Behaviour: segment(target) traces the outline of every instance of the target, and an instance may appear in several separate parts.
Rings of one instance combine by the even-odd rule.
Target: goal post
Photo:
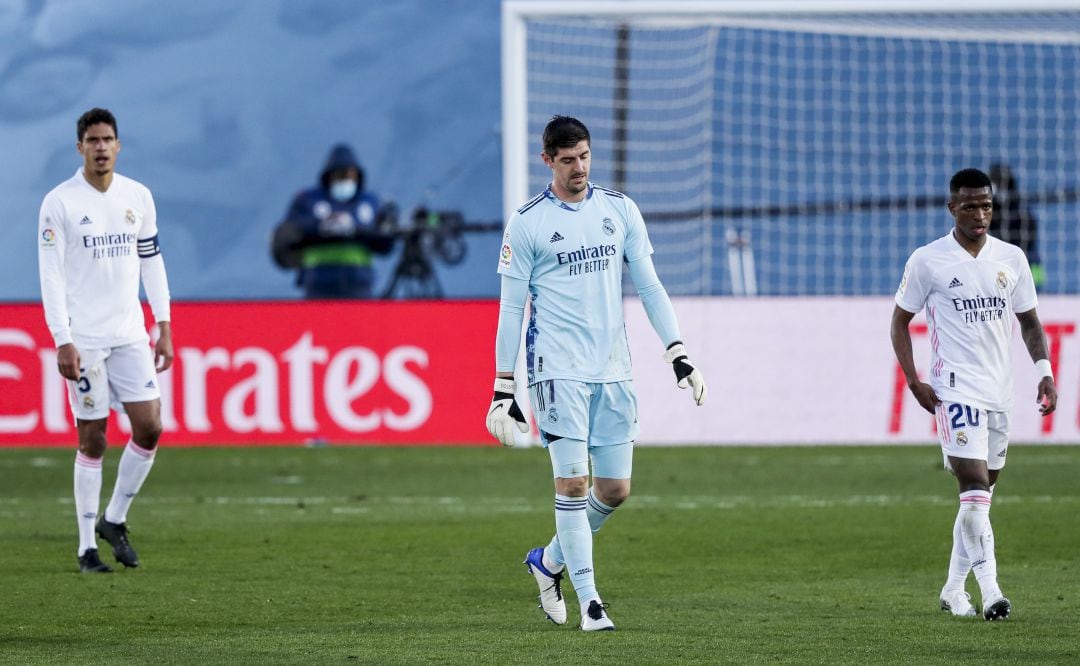
[[[610,1],[506,0],[502,6],[503,203],[506,215],[545,185],[548,176],[539,159],[539,133],[551,114],[577,115],[590,127],[597,147],[593,181],[627,191],[643,209],[656,249],[657,269],[672,295],[878,295],[892,292],[906,256],[915,247],[943,234],[950,223],[944,208],[947,178],[960,167],[1008,164],[1038,221],[1037,255],[1047,274],[1045,292],[1080,293],[1080,273],[1072,269],[1080,249],[1080,195],[1077,188],[1080,154],[1080,2],[997,0],[896,0]]]

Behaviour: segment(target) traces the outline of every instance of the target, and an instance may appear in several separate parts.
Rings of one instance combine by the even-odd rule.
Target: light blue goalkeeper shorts
[[[530,392],[532,406],[541,434],[542,443],[549,449],[555,477],[570,478],[588,475],[587,461],[591,458],[593,475],[604,478],[622,479],[631,477],[633,440],[638,436],[637,405],[631,382],[605,383],[587,383],[568,380],[548,380],[532,385]]]
[[[586,441],[590,447],[622,444],[635,440],[639,432],[636,399],[631,382],[591,383],[557,379],[538,382],[530,387],[530,395],[534,414],[540,431],[544,434]]]

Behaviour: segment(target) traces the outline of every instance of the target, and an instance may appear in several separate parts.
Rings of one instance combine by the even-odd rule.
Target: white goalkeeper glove
[[[530,428],[515,398],[516,384],[514,380],[510,379],[496,378],[494,386],[494,396],[486,418],[486,425],[489,433],[505,446],[512,447],[516,444],[514,428],[523,434],[530,432]]]
[[[702,374],[688,358],[684,345],[679,340],[669,346],[664,355],[665,362],[671,363],[676,377],[677,383],[680,388],[692,388],[694,402],[700,406],[704,403],[707,393],[707,388]]]

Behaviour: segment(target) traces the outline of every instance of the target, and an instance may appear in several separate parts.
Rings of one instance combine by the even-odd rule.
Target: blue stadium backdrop
[[[499,134],[499,3],[495,0],[360,2],[352,0],[194,0],[161,3],[153,0],[49,0],[33,2],[0,2],[0,130],[6,138],[7,169],[0,169],[3,221],[0,225],[0,301],[38,299],[35,233],[41,197],[82,163],[75,149],[75,119],[93,105],[109,107],[117,114],[123,147],[117,170],[149,185],[157,198],[163,247],[174,297],[182,299],[299,297],[290,274],[276,269],[269,257],[267,237],[298,189],[313,186],[331,144],[342,140],[354,144],[372,190],[408,210],[421,203],[465,213],[470,219],[497,219],[501,214]],[[499,288],[493,262],[499,236],[472,239],[467,264],[438,270],[447,292],[458,296],[494,293]],[[383,279],[394,264],[393,256],[382,263]]]
[[[769,295],[890,294],[909,250],[947,230],[943,185],[957,167],[1004,162],[1012,166],[1038,217],[1047,293],[1080,293],[1077,187],[1080,18],[1075,14],[1031,18],[1029,25],[1005,26],[992,16],[974,24],[965,15],[963,40],[949,38],[948,16],[893,18],[888,26],[832,19],[829,26],[772,18],[718,29],[631,30],[621,42],[611,25],[552,22],[530,31],[530,137],[553,112],[577,113],[595,130],[598,182],[627,189],[650,215],[660,272],[673,295],[732,294],[727,232],[748,232],[756,266],[757,292]],[[472,221],[497,221],[503,212],[500,139],[499,6],[498,0],[429,2],[359,3],[348,0],[193,0],[185,2],[58,0],[0,5],[0,120],[7,142],[9,167],[0,171],[5,224],[0,225],[0,300],[31,301],[38,297],[33,233],[43,193],[78,168],[73,122],[84,109],[100,104],[117,112],[124,149],[118,169],[150,185],[157,198],[173,293],[179,299],[297,297],[290,275],[273,267],[266,238],[295,191],[312,183],[330,144],[343,140],[355,144],[373,190],[409,209],[421,203],[462,212]],[[493,261],[498,234],[470,235],[467,259],[457,267],[436,266],[449,297],[497,295]],[[625,160],[617,161],[612,99],[627,97]],[[1030,38],[994,39],[1004,27],[1028,29]],[[620,74],[612,55],[628,48],[629,63]],[[544,172],[534,159],[531,187],[542,187]],[[380,264],[384,281],[394,257]]]

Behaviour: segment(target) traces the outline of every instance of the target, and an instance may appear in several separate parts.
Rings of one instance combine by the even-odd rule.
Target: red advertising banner
[[[405,444],[494,444],[483,425],[494,369],[494,339],[499,308],[495,302],[390,302],[324,301],[316,302],[216,303],[173,303],[172,310],[175,366],[160,376],[164,441],[170,444],[293,444],[307,442]],[[56,371],[56,353],[39,305],[0,305],[0,445],[74,445],[76,438],[64,381]],[[110,442],[122,441],[125,422],[116,418]]]
[[[348,443],[497,445],[484,428],[494,369],[494,340],[499,307],[496,302],[368,302],[174,303],[175,368],[160,376],[166,445]],[[674,304],[685,340],[709,383],[709,403],[702,409],[675,385],[670,365],[662,361],[662,347],[637,298],[627,298],[626,309],[641,432],[638,442],[645,445],[804,444],[928,444],[935,441],[934,418],[920,409],[899,374],[887,331],[894,302],[888,297],[859,298],[676,298]],[[63,381],[56,369],[56,354],[39,305],[0,305],[0,445],[74,445],[76,439]],[[1044,296],[1038,306],[1060,392],[1057,413],[1041,418],[1035,403],[1036,371],[1017,333],[1013,348],[1016,404],[1010,418],[1011,440],[1026,443],[1080,443],[1080,297]],[[921,314],[911,325],[916,364],[925,373],[930,343]],[[110,442],[123,443],[123,419],[115,419]]]

